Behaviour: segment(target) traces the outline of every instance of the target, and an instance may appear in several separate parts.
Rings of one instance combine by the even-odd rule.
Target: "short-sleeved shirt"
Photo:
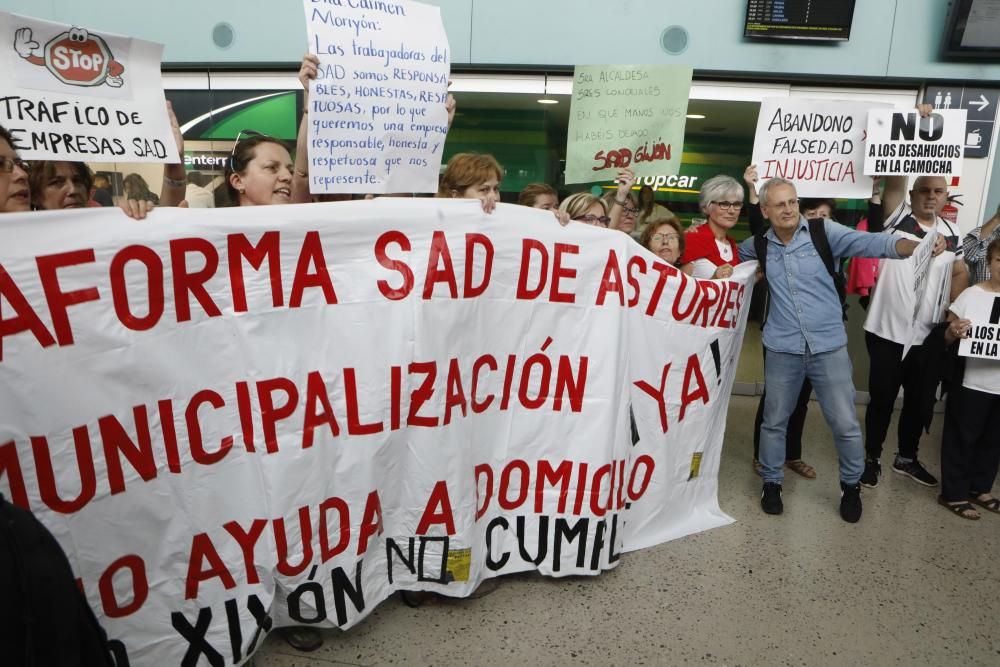
[[[703,279],[712,278],[717,267],[727,264],[735,265],[738,254],[738,249],[735,241],[728,235],[722,242],[716,238],[711,227],[707,222],[687,232],[685,239],[685,251],[680,261],[681,265],[689,263],[693,263],[694,277]]]
[[[963,386],[969,389],[992,394],[1000,394],[1000,361],[974,357],[968,357],[965,362],[965,371],[963,381]],[[975,319],[969,315],[974,315],[978,313],[991,311],[994,301],[1000,294],[986,290],[977,284],[963,291],[950,306],[949,310],[960,319]]]
[[[916,324],[911,334],[910,329],[915,307],[915,260],[911,258],[901,261],[881,261],[879,274],[863,329],[885,339],[903,345],[921,345],[935,324],[943,320],[950,301],[951,279],[954,261],[962,259],[962,246],[958,228],[938,216],[934,227],[925,227],[916,220],[907,204],[903,202],[887,220],[885,233],[919,242],[934,228],[946,239],[946,250],[932,259]]]

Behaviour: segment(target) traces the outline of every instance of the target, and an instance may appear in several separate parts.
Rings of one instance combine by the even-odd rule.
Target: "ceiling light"
[[[541,104],[559,104],[558,100],[553,99],[549,99],[545,98],[547,99],[538,99],[537,102]]]
[[[686,118],[691,119],[705,119],[706,117],[705,115],[699,114],[688,114],[687,113]]]

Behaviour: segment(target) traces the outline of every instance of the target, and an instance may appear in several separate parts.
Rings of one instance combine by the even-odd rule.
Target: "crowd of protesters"
[[[762,479],[761,508],[770,515],[784,512],[783,472],[786,468],[809,480],[817,478],[817,469],[802,460],[802,425],[813,392],[831,430],[839,459],[840,515],[846,522],[857,522],[862,516],[861,487],[877,488],[882,474],[881,457],[897,395],[904,392],[891,471],[932,488],[940,483],[918,458],[919,439],[931,421],[939,383],[948,383],[940,466],[942,480],[938,502],[958,517],[977,521],[980,509],[1000,514],[1000,501],[990,494],[1000,465],[1000,362],[957,357],[956,348],[974,324],[968,315],[1000,293],[1000,212],[965,237],[939,214],[948,200],[948,183],[943,177],[918,177],[907,192],[905,177],[888,178],[874,193],[868,209],[867,232],[836,223],[834,200],[799,200],[794,183],[776,177],[760,185],[752,164],[741,181],[723,174],[704,181],[697,204],[706,221],[685,230],[680,218],[659,202],[650,186],[636,187],[635,174],[624,168],[605,193],[575,192],[561,198],[552,184],[533,183],[523,188],[516,201],[521,205],[551,211],[559,225],[587,224],[630,235],[647,250],[687,274],[704,280],[728,280],[741,261],[758,260],[759,286],[768,296],[762,334],[765,382],[755,425],[753,467]],[[0,212],[16,213],[110,205],[110,183],[80,162],[44,161],[27,164],[18,157],[11,134],[0,127]],[[309,192],[303,118],[295,157],[280,139],[242,131],[226,164],[223,184],[232,206],[276,205],[316,201]],[[875,258],[878,281],[868,300],[864,331],[870,357],[869,394],[863,430],[855,407],[855,390],[844,322],[842,262],[849,258]],[[436,197],[480,200],[484,213],[495,214],[505,171],[493,155],[460,152],[447,161]],[[122,209],[131,218],[145,219],[155,206],[184,206],[212,198],[204,178],[188,176],[182,164],[166,165],[158,196],[138,173],[125,176]],[[914,262],[903,262],[933,230],[938,233],[923,296],[913,295]],[[321,636],[309,627],[288,629],[288,641],[304,651],[319,647]],[[745,209],[749,215],[751,236],[739,244],[731,235]],[[316,75],[317,58],[307,55],[298,74],[305,88]],[[179,155],[183,155],[183,139],[173,114],[169,112]],[[447,105],[450,126],[456,106],[449,94]]]

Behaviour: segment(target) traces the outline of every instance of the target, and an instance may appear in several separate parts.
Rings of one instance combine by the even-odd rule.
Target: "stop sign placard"
[[[45,67],[56,77],[65,84],[84,86],[94,86],[102,84],[107,77],[109,64],[112,59],[110,50],[102,38],[90,34],[82,42],[77,32],[66,32],[56,37],[46,44],[44,51]]]

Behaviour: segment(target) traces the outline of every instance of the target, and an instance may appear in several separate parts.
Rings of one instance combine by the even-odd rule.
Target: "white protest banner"
[[[318,78],[310,84],[308,103],[309,190],[313,193],[351,193],[436,192],[448,122],[445,105],[450,68],[449,47],[440,14],[440,8],[408,0],[372,3],[337,0],[303,0],[309,37],[309,50],[320,57]]]
[[[872,109],[868,116],[868,132],[865,154],[864,174],[872,176],[910,175],[925,175],[960,176],[964,151],[966,123],[966,109],[936,110],[926,118],[921,118],[917,110],[907,111]]]
[[[660,260],[625,235],[576,223],[561,228],[547,212],[504,204],[487,217],[476,200],[384,200],[210,210],[159,209],[141,223],[109,210],[7,214],[0,231],[0,493],[35,512],[59,540],[104,628],[133,665],[180,664],[185,654],[207,662],[241,662],[260,644],[259,626],[298,624],[351,627],[397,588],[469,596],[485,578],[533,569],[550,576],[595,574],[613,567],[622,552],[729,523],[717,503],[717,476],[727,409],[756,265],[740,264],[732,281],[695,281]],[[642,439],[630,439],[630,409]]]
[[[576,66],[575,70],[568,133],[566,172],[566,184],[613,180],[619,169],[629,168],[639,177],[667,175],[677,175],[681,163],[688,101],[693,69],[687,66],[669,65],[607,65],[603,66]]]
[[[791,98],[767,98],[762,101],[755,136],[752,161],[758,172],[758,188],[771,178],[780,177],[794,182],[799,197],[821,197],[866,199],[871,196],[872,178],[863,175],[865,133],[869,109],[881,105],[877,103],[850,102]]]
[[[902,356],[905,357],[911,347],[914,334],[919,328],[920,315],[923,307],[926,293],[929,287],[928,278],[931,274],[931,267],[934,257],[933,252],[939,233],[936,228],[930,231],[923,237],[912,255],[904,261],[911,263],[913,270],[913,308]],[[950,273],[946,276],[950,281]],[[897,260],[882,260],[886,261],[899,261]]]
[[[959,356],[982,358],[1000,361],[1000,295],[995,295],[990,292],[983,291],[974,294],[975,298],[968,300],[969,307],[964,314],[962,318],[971,320],[972,324],[968,331],[968,335],[960,341],[958,352]]]
[[[175,163],[179,160],[167,113],[160,71],[162,45],[58,23],[0,12],[0,124],[12,133],[19,155],[26,160],[48,160]]]

